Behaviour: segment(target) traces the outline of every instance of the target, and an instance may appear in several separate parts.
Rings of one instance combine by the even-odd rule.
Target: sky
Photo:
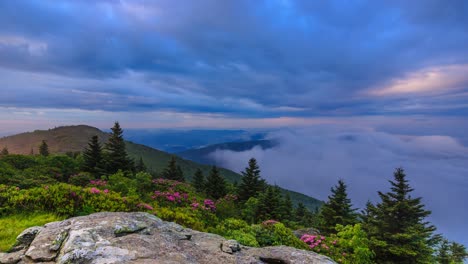
[[[0,133],[54,125],[84,123],[107,128],[117,119],[127,128],[242,127],[273,127],[335,122],[351,117],[371,118],[377,116],[383,119],[390,117],[448,117],[463,120],[468,112],[468,4],[465,0],[383,1],[291,1],[287,0],[243,1],[124,1],[0,1]]]
[[[284,138],[282,148],[265,152],[229,153],[227,165],[237,169],[242,166],[235,160],[254,154],[260,156],[270,179],[304,192],[315,192],[322,199],[338,177],[349,179],[354,199],[359,203],[372,198],[363,196],[357,186],[383,189],[394,168],[404,165],[434,212],[434,217],[452,237],[461,237],[452,226],[462,229],[464,224],[452,218],[467,216],[461,213],[443,221],[445,212],[466,211],[466,206],[452,200],[467,200],[468,90],[468,0],[325,1],[293,0],[178,1],[170,0],[142,1],[82,0],[70,1],[26,0],[22,1],[0,1],[0,135],[73,124],[87,124],[108,130],[117,119],[124,128],[227,129],[265,129]],[[276,174],[275,161],[291,155],[293,145],[297,150],[297,164],[302,166],[293,185]],[[331,176],[310,190],[304,190],[304,181],[311,185],[304,170],[309,161],[318,166],[318,173]],[[358,178],[351,178],[362,170],[367,171]]]

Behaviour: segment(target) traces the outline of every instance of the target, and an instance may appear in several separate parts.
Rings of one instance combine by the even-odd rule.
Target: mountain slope
[[[0,148],[7,147],[10,153],[21,154],[29,154],[32,148],[35,153],[39,153],[38,148],[42,140],[46,140],[51,153],[62,153],[82,151],[86,147],[89,140],[92,136],[97,135],[102,143],[108,140],[109,134],[91,126],[81,125],[76,126],[67,126],[46,130],[38,130],[6,137],[0,138]],[[127,151],[130,157],[136,159],[142,158],[147,167],[160,173],[166,166],[168,161],[175,155],[136,143],[126,141]],[[202,170],[205,176],[207,176],[212,166],[201,164],[176,156],[177,163],[182,169],[186,178],[190,180],[195,172],[198,168]],[[290,194],[292,199],[295,204],[302,201],[309,209],[313,210],[322,204],[322,202],[314,198],[295,192],[284,190]],[[219,172],[230,182],[239,182],[242,176],[230,170],[221,168]]]
[[[175,153],[180,157],[194,161],[200,163],[210,165],[218,165],[214,159],[209,155],[218,150],[227,150],[239,152],[244,151],[250,150],[255,147],[261,147],[262,149],[266,149],[273,148],[279,144],[274,140],[250,140],[252,141],[234,142],[230,142],[218,144],[215,144],[200,148],[187,150],[186,151]]]

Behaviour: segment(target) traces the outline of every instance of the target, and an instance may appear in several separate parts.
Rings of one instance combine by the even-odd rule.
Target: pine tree
[[[266,185],[265,180],[260,177],[260,171],[259,167],[255,158],[251,158],[249,161],[248,166],[242,174],[243,175],[242,180],[238,188],[239,201],[243,202],[247,201],[251,197],[255,197],[265,190]]]
[[[136,172],[146,172],[147,170],[146,166],[143,161],[142,157],[140,156],[139,160],[135,167]]]
[[[4,156],[9,155],[9,152],[7,147],[5,146],[0,153],[0,156]]]
[[[194,175],[192,182],[192,184],[197,191],[198,192],[202,192],[204,191],[205,183],[205,179],[203,174],[201,170],[199,169],[198,168]]]
[[[39,151],[40,155],[45,156],[49,156],[49,151],[48,146],[45,140],[42,140],[42,142],[39,148]]]
[[[211,171],[209,175],[206,180],[205,191],[207,195],[208,196],[214,199],[218,199],[223,197],[227,194],[226,185],[224,178],[220,175],[219,171],[216,166],[213,166]]]
[[[336,232],[334,227],[338,224],[343,225],[351,225],[357,223],[357,215],[355,212],[356,209],[352,209],[351,201],[348,197],[346,189],[347,187],[343,180],[339,180],[337,186],[331,188],[332,195],[328,197],[328,201],[322,206],[320,214],[320,231],[326,234],[331,234]]]
[[[123,137],[123,131],[117,121],[111,129],[111,135],[105,147],[106,151],[106,155],[107,171],[108,174],[113,174],[120,170],[125,171],[131,171],[132,169],[131,162],[127,155],[125,144]]]
[[[432,235],[435,230],[435,227],[426,222],[425,218],[430,215],[430,211],[425,210],[420,198],[412,198],[410,194],[413,190],[409,185],[404,172],[403,168],[398,168],[394,173],[394,181],[389,181],[391,184],[391,191],[387,193],[378,192],[381,202],[375,206],[370,206],[366,209],[369,211],[365,226],[367,232],[371,238],[373,250],[376,254],[376,263],[427,263],[431,260],[433,251],[432,248],[436,237]]]
[[[97,134],[90,139],[88,143],[88,147],[84,149],[83,154],[83,170],[91,173],[94,177],[98,178],[104,173],[104,169],[102,147],[100,143]]]
[[[180,167],[180,166],[177,165],[175,157],[173,156],[165,169],[162,173],[162,177],[167,179],[179,181],[185,181],[185,179],[182,171]]]
[[[281,195],[278,186],[268,186],[266,189],[259,197],[257,216],[257,219],[262,220],[269,220],[271,219],[276,220],[280,220],[281,216]]]

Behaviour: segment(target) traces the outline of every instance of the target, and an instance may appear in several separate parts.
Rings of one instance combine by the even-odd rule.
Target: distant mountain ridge
[[[85,125],[78,125],[74,126],[65,126],[47,130],[36,130],[32,132],[28,132],[0,138],[0,148],[7,147],[11,154],[29,154],[32,148],[37,155],[39,146],[43,140],[46,140],[50,152],[63,154],[69,152],[75,152],[82,151],[87,145],[89,140],[92,136],[97,135],[102,143],[106,142],[109,137],[109,133],[103,132],[97,128]],[[130,157],[136,160],[141,157],[148,168],[161,172],[167,165],[171,157],[175,156],[178,165],[180,165],[187,180],[191,179],[197,169],[201,169],[206,177],[211,169],[211,165],[202,164],[162,151],[143,145],[126,141],[127,152]],[[309,209],[313,210],[322,204],[322,202],[314,198],[296,192],[282,189],[283,191],[289,193],[294,203],[303,202]],[[242,176],[228,169],[220,168],[221,174],[230,182],[240,182]]]
[[[262,150],[273,148],[279,145],[279,142],[276,140],[268,140],[264,139],[262,140],[254,140],[239,142],[228,142],[219,144],[215,144],[200,148],[192,149],[175,153],[180,157],[194,161],[198,163],[209,165],[220,165],[210,154],[215,152],[218,150],[226,150],[238,152],[247,151],[259,146]]]

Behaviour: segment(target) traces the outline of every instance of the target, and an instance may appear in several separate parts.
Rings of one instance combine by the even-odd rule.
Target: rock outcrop
[[[9,253],[0,253],[0,263],[78,263],[82,264],[93,263],[159,263],[163,264],[180,263],[275,263],[334,263],[330,258],[315,253],[284,246],[256,248],[242,246],[234,240],[227,240],[220,236],[188,229],[174,223],[164,221],[150,214],[138,212],[139,213],[98,213],[87,216],[71,218],[67,220],[47,224],[42,227],[31,227],[18,236],[16,244]]]

